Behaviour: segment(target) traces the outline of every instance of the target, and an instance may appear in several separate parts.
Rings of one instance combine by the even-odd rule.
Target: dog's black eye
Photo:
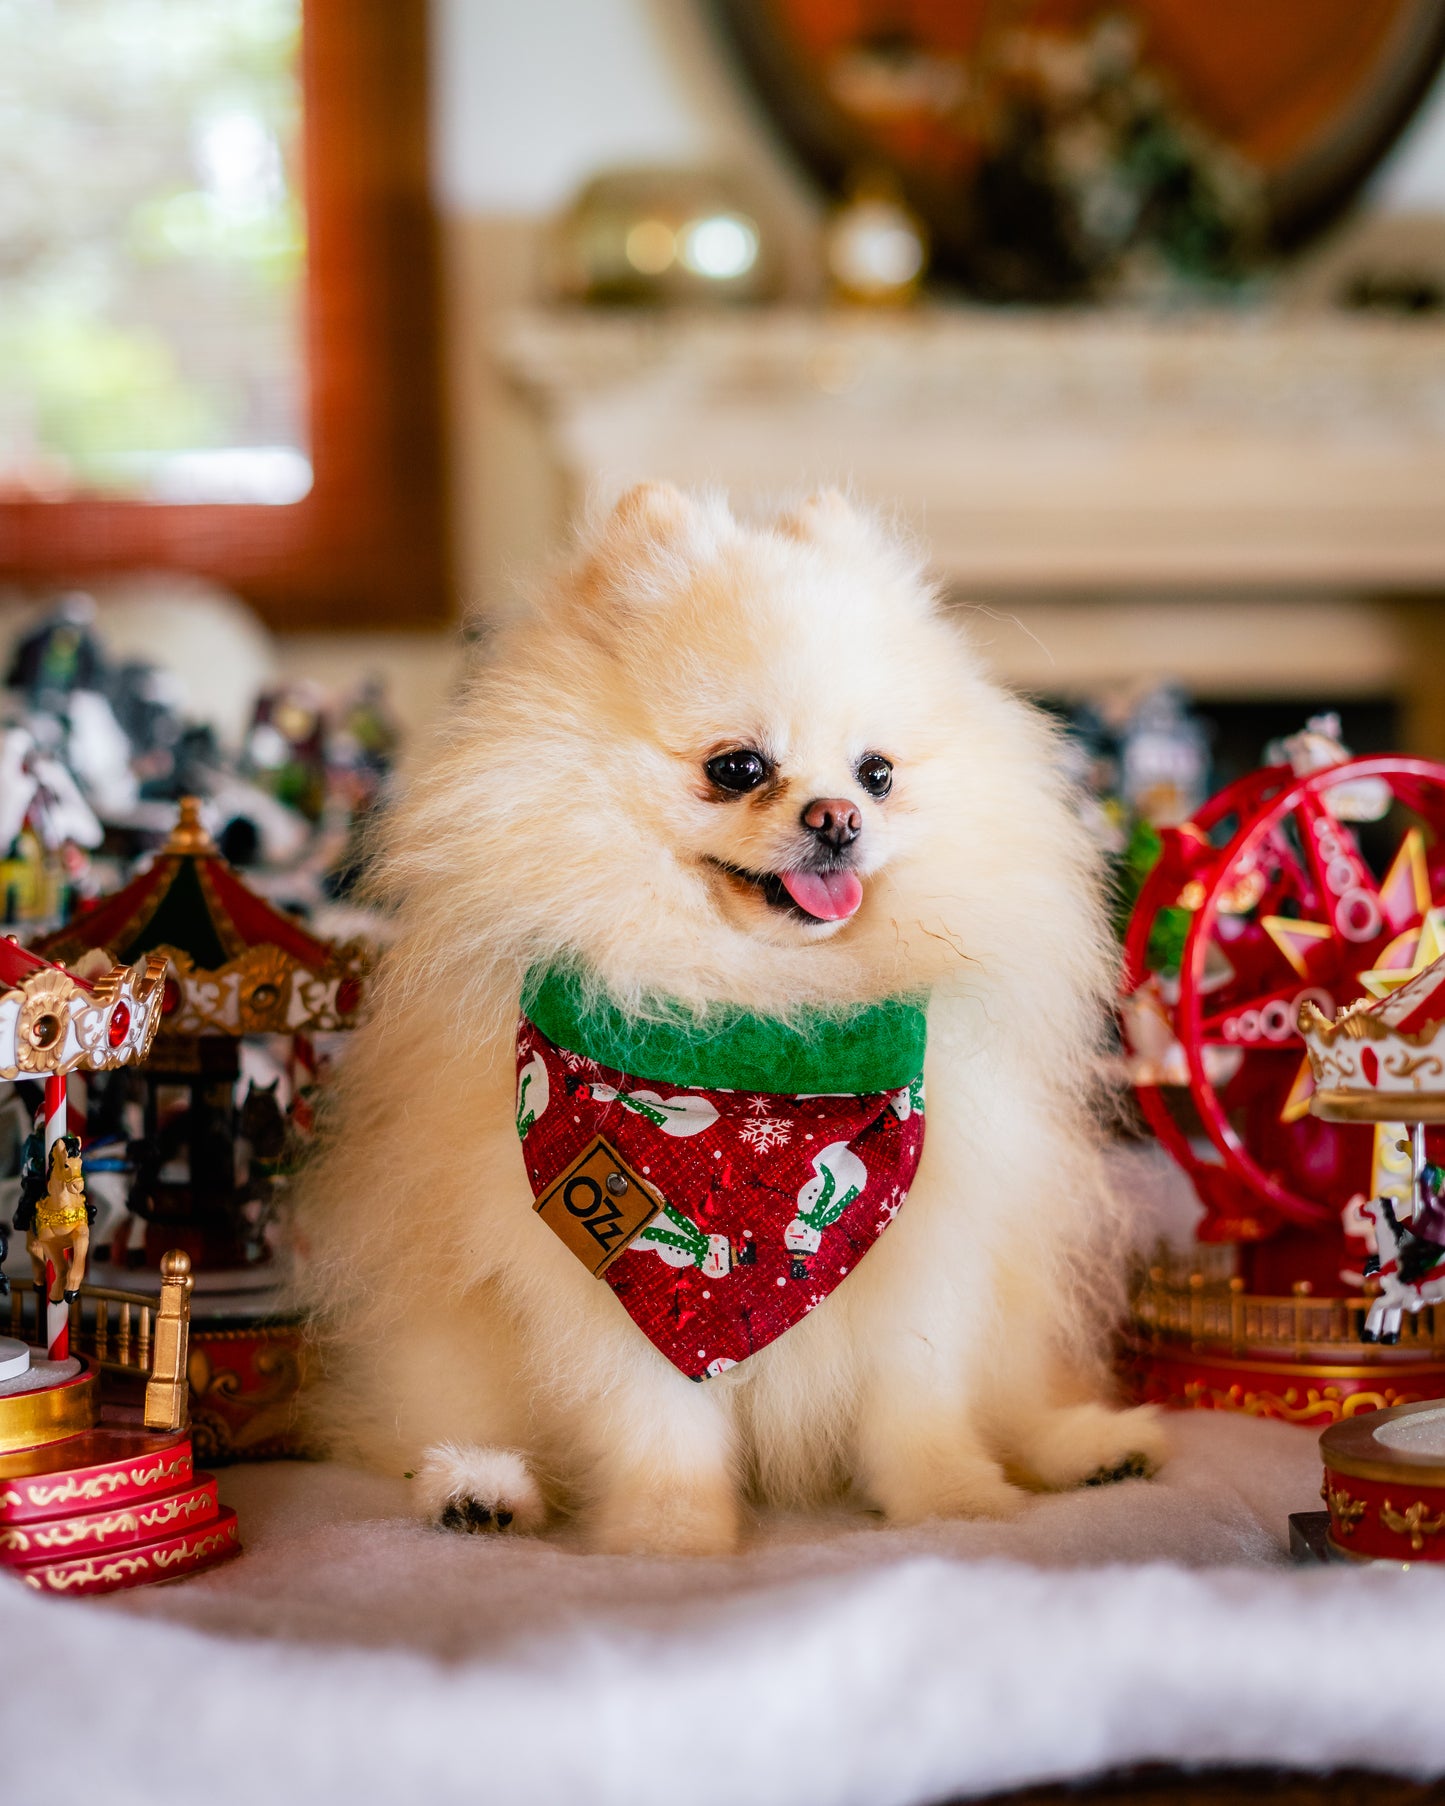
[[[720,789],[735,794],[742,794],[754,790],[767,779],[771,771],[770,763],[759,753],[750,749],[741,749],[720,754],[707,761],[704,768],[711,782]]]
[[[880,755],[866,755],[856,768],[857,780],[872,797],[880,799],[888,795],[892,786],[893,767],[889,761]]]

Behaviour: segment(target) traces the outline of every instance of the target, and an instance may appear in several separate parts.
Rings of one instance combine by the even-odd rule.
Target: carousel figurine
[[[122,1227],[108,1242],[112,1265],[126,1269],[125,1283],[154,1288],[159,1259],[169,1250],[182,1250],[194,1265],[197,1299],[190,1325],[193,1436],[207,1460],[296,1453],[292,1403],[299,1381],[301,1328],[285,1299],[285,1193],[288,1169],[311,1111],[310,1090],[335,1038],[354,1024],[361,1004],[365,951],[322,939],[250,889],[228,863],[203,825],[196,798],[182,798],[177,825],[160,853],[128,884],[41,943],[50,955],[71,961],[101,947],[129,960],[147,954],[169,967],[159,1032],[146,1065],[93,1088],[89,1101],[126,1188]]]
[[[1404,1169],[1404,1185],[1381,1190],[1361,1207],[1376,1243],[1362,1270],[1378,1289],[1360,1330],[1361,1340],[1392,1346],[1400,1342],[1402,1321],[1445,1298],[1445,1168],[1428,1157],[1425,1125],[1445,1120],[1445,956],[1378,998],[1366,996],[1328,1019],[1309,998],[1301,1005],[1299,1021],[1314,1079],[1311,1113],[1323,1121],[1384,1124]]]
[[[1427,1125],[1445,1122],[1445,957],[1438,957],[1411,976],[1328,1016],[1307,998],[1298,1018],[1315,1082],[1310,1111],[1325,1122],[1376,1124],[1388,1137],[1401,1162],[1404,1183],[1383,1190],[1364,1204],[1362,1214],[1373,1232],[1375,1248],[1363,1267],[1374,1293],[1365,1299],[1357,1331],[1362,1342],[1407,1355],[1412,1344],[1427,1344],[1433,1335],[1434,1307],[1445,1301],[1445,1169],[1427,1153]],[[1291,1522],[1297,1552],[1404,1565],[1445,1561],[1445,1405],[1419,1397],[1380,1410],[1352,1415],[1331,1426],[1321,1438],[1326,1514],[1302,1514]],[[1322,1520],[1312,1536],[1310,1518]]]
[[[69,1302],[83,1282],[93,1215],[85,1197],[80,1142],[69,1130],[67,1081],[70,1073],[107,1071],[145,1058],[161,1018],[165,961],[155,957],[132,966],[88,962],[82,971],[67,971],[5,937],[0,940],[0,1078],[14,1082],[43,1080],[44,1091],[39,1123],[26,1142],[22,1166],[20,1203],[14,1227],[25,1233],[37,1277],[37,1326],[45,1325],[40,1341],[51,1358],[65,1358],[69,1344]]]
[[[202,1275],[246,1267],[268,1252],[254,1232],[258,1211],[268,1215],[278,1170],[260,1166],[279,1159],[277,1122],[285,1113],[269,1083],[261,1084],[248,1112],[243,1045],[284,1066],[289,1095],[300,1086],[298,1044],[352,1026],[361,1001],[362,950],[323,941],[249,889],[223,857],[202,822],[198,800],[181,800],[178,824],[160,853],[136,878],[40,944],[50,955],[71,961],[103,947],[128,960],[147,955],[166,960],[169,970],[159,1035],[141,1073],[143,1133],[132,1141],[131,1211],[147,1224],[147,1255],[155,1258],[168,1247],[184,1246]]]
[[[0,1571],[32,1590],[79,1596],[175,1579],[231,1558],[240,1548],[236,1514],[219,1503],[215,1478],[195,1469],[188,1415],[190,1262],[182,1250],[166,1253],[157,1297],[97,1287],[87,1273],[91,1216],[83,1173],[79,1112],[69,1113],[69,1082],[74,1073],[106,1073],[141,1062],[158,1032],[165,992],[165,959],[156,955],[125,965],[89,960],[71,972],[4,938],[0,940],[0,1077],[17,1086],[43,1084],[39,1121],[24,1146],[18,1227],[26,1233],[37,1282],[28,1340],[23,1290],[10,1297],[8,1336],[0,1336]]]

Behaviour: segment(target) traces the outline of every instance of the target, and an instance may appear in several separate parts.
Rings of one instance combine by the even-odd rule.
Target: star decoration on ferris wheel
[[[1373,996],[1381,999],[1408,982],[1445,953],[1445,908],[1432,903],[1423,836],[1417,827],[1407,832],[1380,892],[1387,920],[1399,920],[1401,911],[1390,907],[1392,900],[1410,908],[1410,913],[1418,918],[1418,926],[1407,927],[1388,944],[1375,967],[1358,973],[1359,983]]]
[[[1424,837],[1419,827],[1412,827],[1405,835],[1378,892],[1382,922],[1397,930],[1372,967],[1358,971],[1355,978],[1368,994],[1380,999],[1401,987],[1445,953],[1445,908],[1432,900]],[[1319,983],[1322,974],[1315,965],[1335,942],[1335,929],[1328,923],[1268,915],[1259,923],[1297,974],[1308,983]],[[1282,1122],[1295,1122],[1308,1114],[1314,1087],[1312,1070],[1307,1057],[1300,1064],[1280,1112]]]

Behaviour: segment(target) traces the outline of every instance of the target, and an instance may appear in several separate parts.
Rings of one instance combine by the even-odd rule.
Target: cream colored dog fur
[[[626,496],[573,569],[550,584],[531,619],[504,632],[396,812],[382,874],[400,918],[303,1190],[298,1233],[325,1366],[311,1416],[333,1453],[415,1476],[420,1511],[458,1527],[531,1529],[559,1510],[578,1510],[596,1549],[708,1554],[735,1546],[746,1499],[795,1505],[849,1495],[898,1521],[1017,1513],[1033,1488],[1062,1488],[1163,1454],[1153,1415],[1105,1404],[1100,1339],[1121,1256],[1095,1128],[1100,1037],[1116,975],[1094,851],[1074,814],[1045,718],[992,683],[906,549],[833,493],[759,528],[738,523],[722,501],[651,484]],[[930,990],[927,1141],[915,1186],[890,1230],[824,1306],[734,1370],[701,1384],[680,1376],[534,1212],[514,1126],[514,1042],[520,984],[531,964],[575,958],[624,1006],[673,997],[701,1011],[721,999],[772,1013]],[[713,863],[772,873],[799,859],[800,811],[820,795],[857,802],[863,904],[847,922],[811,922],[777,909]],[[724,798],[709,787],[703,765],[721,749],[762,747],[778,770],[766,795]],[[866,751],[894,762],[893,793],[874,801],[855,777]]]

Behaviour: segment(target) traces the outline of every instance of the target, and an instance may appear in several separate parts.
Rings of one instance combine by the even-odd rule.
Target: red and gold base
[[[0,1397],[0,1561],[37,1590],[81,1594],[101,1593],[173,1578],[215,1565],[240,1550],[235,1514],[218,1503],[214,1478],[194,1470],[190,1434],[148,1432],[122,1410],[96,1406],[95,1376],[83,1366],[80,1373],[32,1391]]]
[[[1325,1470],[1322,1494],[1330,1513],[1328,1552],[1337,1558],[1401,1564],[1445,1563],[1445,1406],[1425,1401],[1332,1426],[1319,1439]]]
[[[1124,1389],[1135,1402],[1160,1404],[1176,1408],[1222,1410],[1320,1428],[1369,1413],[1445,1397],[1445,1363],[1415,1359],[1343,1361],[1242,1356],[1227,1347],[1203,1343],[1194,1347],[1130,1338],[1121,1347],[1119,1369]]]
[[[80,1595],[103,1593],[174,1579],[212,1567],[241,1551],[235,1513],[223,1506],[203,1525],[100,1554],[35,1554],[25,1559],[0,1564],[13,1568],[26,1584],[42,1591]]]
[[[103,1421],[87,1432],[63,1443],[0,1458],[0,1527],[108,1506],[128,1505],[190,1483],[194,1476],[190,1437],[153,1433]]]

